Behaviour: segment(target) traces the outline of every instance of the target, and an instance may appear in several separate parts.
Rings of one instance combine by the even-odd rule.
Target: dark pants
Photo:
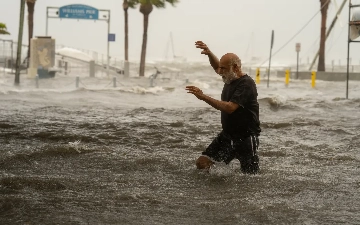
[[[224,162],[227,164],[231,162],[235,158],[239,160],[241,165],[241,169],[242,173],[255,174],[259,172],[259,159],[257,154],[259,143],[258,136],[252,135],[241,139],[239,138],[231,138],[222,132],[217,135],[212,142],[208,147],[202,154],[209,157],[212,161],[217,162]]]

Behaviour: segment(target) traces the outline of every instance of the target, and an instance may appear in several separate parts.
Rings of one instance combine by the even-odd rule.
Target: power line
[[[324,6],[320,8],[320,9],[306,24],[288,41],[274,53],[271,55],[272,57],[276,55],[278,53],[285,47],[299,34],[309,25],[312,21],[321,11],[330,1],[331,0],[328,0],[324,5]],[[259,65],[261,66],[265,63],[270,59],[270,57],[262,63]]]
[[[314,46],[317,45],[320,38],[320,34],[318,37],[314,42],[309,48],[306,52],[306,53],[302,55],[307,56],[308,56],[308,53],[309,55],[311,51],[313,51],[315,55],[317,49],[315,50],[314,51]]]
[[[335,40],[336,41],[333,41],[332,45],[329,45],[331,46],[327,49],[327,53],[329,53],[332,48],[337,42],[340,38],[341,37],[345,27],[346,26],[342,27],[342,29],[339,35]]]

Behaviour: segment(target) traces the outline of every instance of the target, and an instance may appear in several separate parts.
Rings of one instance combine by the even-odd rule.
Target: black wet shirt
[[[257,99],[258,95],[256,85],[253,79],[247,75],[245,75],[235,80],[229,84],[225,84],[221,96],[221,101],[229,101],[237,104],[240,106],[237,110],[230,114],[224,113],[226,112],[221,112],[221,120],[223,131],[233,137],[246,137],[250,135],[260,135],[261,129],[260,130],[259,111],[259,105]]]

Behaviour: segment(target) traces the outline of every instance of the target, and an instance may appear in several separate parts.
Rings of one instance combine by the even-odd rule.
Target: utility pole
[[[297,57],[297,66],[296,75],[296,79],[298,79],[299,64],[299,53],[301,50],[301,43],[296,43],[296,47]]]
[[[270,74],[271,62],[272,52],[274,41],[274,30],[272,30],[271,37],[271,43],[270,50],[269,65],[268,72],[267,76],[268,74],[267,81],[267,87],[269,87],[269,78]]]
[[[327,32],[325,41],[326,41],[330,34],[338,18],[338,16],[344,7],[346,2],[348,1],[346,0],[344,0],[337,12],[335,17],[332,22]],[[309,68],[310,72],[311,71],[318,57],[319,57],[320,49],[319,49],[316,54]]]

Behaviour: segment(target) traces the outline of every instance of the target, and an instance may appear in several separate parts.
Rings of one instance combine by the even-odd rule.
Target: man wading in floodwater
[[[259,105],[257,101],[257,90],[256,85],[252,78],[242,72],[241,67],[241,61],[238,56],[232,53],[227,53],[219,60],[202,41],[196,41],[195,46],[203,50],[201,53],[207,55],[211,65],[216,73],[220,75],[225,83],[221,95],[221,101],[212,98],[204,94],[198,87],[192,86],[186,86],[187,92],[193,94],[199,99],[204,101],[216,109],[221,111],[221,116],[222,130],[197,160],[196,165],[198,169],[209,169],[216,162],[224,162],[228,164],[235,158],[239,160],[241,165],[241,169],[242,173],[255,174],[259,172],[259,159],[257,153],[259,142],[258,137],[261,131],[259,117]]]

